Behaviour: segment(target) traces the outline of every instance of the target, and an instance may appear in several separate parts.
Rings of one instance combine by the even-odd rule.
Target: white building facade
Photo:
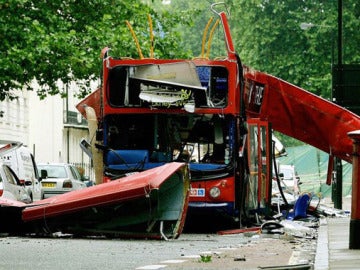
[[[49,96],[42,100],[37,96],[36,92],[20,91],[13,93],[19,97],[14,100],[7,99],[0,103],[0,139],[7,140],[20,141],[30,149],[34,155],[37,163],[50,162],[60,162],[71,163],[83,168],[85,172],[85,175],[92,176],[92,166],[90,158],[82,151],[79,145],[81,138],[88,138],[88,132],[86,120],[82,118],[75,107],[79,100],[73,97],[73,93],[77,88],[73,85],[69,86],[64,86],[64,91],[68,92],[68,98],[61,98],[60,95],[53,96]]]
[[[11,101],[8,97],[5,101],[0,102],[0,140],[9,140],[20,141],[25,144],[29,144],[29,138],[28,134],[29,130],[29,102],[28,93],[22,93],[20,90],[19,93],[13,93],[19,97]]]

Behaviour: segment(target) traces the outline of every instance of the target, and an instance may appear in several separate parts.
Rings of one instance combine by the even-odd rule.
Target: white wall
[[[59,95],[46,97],[44,100],[40,100],[35,91],[30,93],[29,103],[31,107],[29,111],[29,145],[34,151],[36,162],[62,162],[63,151],[62,148],[63,102]]]
[[[66,100],[61,98],[60,95],[53,96],[49,96],[42,100],[37,96],[36,91],[19,91],[14,93],[18,96],[18,99],[12,101],[8,99],[0,103],[0,111],[3,111],[3,117],[0,117],[0,140],[6,140],[19,141],[26,145],[34,155],[37,163],[44,162],[66,162],[80,164],[84,164],[87,171],[87,175],[91,175],[93,170],[89,167],[90,161],[88,156],[84,154],[79,145],[81,138],[88,138],[88,129],[79,123],[64,124],[64,113],[66,110]],[[79,99],[73,97],[73,92],[76,91],[76,85],[71,85],[68,88],[69,93],[68,104],[70,111],[77,112],[75,105],[79,103]],[[34,82],[33,86],[36,90],[37,85]]]
[[[47,96],[44,100],[40,100],[36,93],[32,91],[29,102],[31,104],[29,122],[29,143],[35,150],[35,157],[37,162],[71,162],[75,163],[84,162],[89,162],[89,159],[84,159],[83,154],[80,148],[79,143],[82,137],[87,137],[88,131],[84,127],[64,125],[64,120],[66,108],[66,99],[61,98],[60,95],[52,96]],[[68,87],[68,102],[69,110],[77,112],[76,107],[80,100],[74,97],[72,93],[76,91],[76,85],[73,84]],[[61,89],[66,90],[65,86],[60,86]]]
[[[28,93],[24,93],[21,91],[15,91],[14,94],[18,96],[18,99],[10,101],[8,98],[4,101],[0,102],[0,111],[3,111],[3,117],[0,117],[0,140],[10,140],[23,142],[25,144],[29,143],[28,137],[27,135],[29,131],[29,118]]]

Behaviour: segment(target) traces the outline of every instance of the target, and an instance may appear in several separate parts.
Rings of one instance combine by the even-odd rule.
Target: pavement
[[[300,238],[295,238],[291,240],[279,236],[278,240],[272,236],[263,235],[245,245],[237,246],[233,246],[233,251],[211,251],[213,256],[211,263],[199,263],[199,257],[195,257],[193,260],[183,257],[184,261],[179,264],[167,265],[169,269],[252,269],[274,269],[272,270],[289,269],[334,270],[360,269],[360,249],[349,249],[349,242],[350,213],[351,205],[351,198],[348,197],[343,200],[344,215],[329,216],[320,218],[320,223],[317,229],[317,237],[312,239]],[[331,203],[326,203],[327,207],[332,207]]]
[[[333,270],[337,269],[341,270],[350,269],[360,269],[360,249],[349,249],[349,233],[350,217],[328,217],[325,222],[322,222],[319,227],[314,269],[317,270]]]
[[[350,232],[349,228],[350,224],[351,197],[344,197],[342,203],[344,211],[350,213],[345,217],[327,217],[326,219],[322,219],[319,226],[314,268],[316,270],[332,270],[339,269],[343,270],[348,269],[360,269],[360,249],[349,249]],[[327,205],[331,207],[331,203]]]

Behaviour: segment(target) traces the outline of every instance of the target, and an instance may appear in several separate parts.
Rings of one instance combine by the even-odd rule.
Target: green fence
[[[287,156],[278,158],[278,162],[281,164],[287,164],[294,165],[295,167],[301,182],[301,192],[312,192],[317,193],[321,192],[322,196],[327,197],[331,197],[331,186],[327,185],[326,182],[329,155],[328,154],[309,145],[302,145],[304,146],[290,147],[286,147]],[[352,171],[352,166],[350,163],[343,161],[343,196],[351,195]]]

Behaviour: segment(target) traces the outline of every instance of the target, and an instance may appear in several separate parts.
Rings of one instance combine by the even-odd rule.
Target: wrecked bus
[[[352,140],[348,137],[348,133],[360,128],[360,117],[344,108],[274,76],[254,70],[242,64],[234,48],[225,12],[218,12],[213,9],[221,23],[226,51],[225,56],[212,59],[208,58],[213,29],[219,24],[215,23],[209,33],[206,27],[204,32],[201,57],[194,59],[154,59],[152,55],[148,58],[144,58],[138,46],[140,59],[114,58],[109,53],[109,49],[105,48],[102,53],[103,64],[101,86],[77,105],[77,109],[88,119],[90,142],[82,141],[81,146],[92,157],[97,183],[105,182],[117,177],[159,166],[172,161],[187,162],[191,173],[191,184],[189,212],[217,214],[226,216],[242,225],[250,220],[259,223],[258,215],[268,214],[271,202],[272,178],[272,153],[276,152],[271,133],[275,130],[311,145],[329,154],[327,185],[331,184],[334,160],[336,157],[352,163]]]
[[[270,202],[271,182],[267,180],[271,174],[271,131],[268,124],[254,121],[247,122],[241,96],[244,86],[242,65],[239,56],[235,53],[225,12],[217,13],[223,27],[227,56],[213,60],[207,58],[205,52],[201,57],[191,60],[170,60],[149,58],[133,59],[112,57],[106,47],[102,52],[102,86],[77,105],[78,110],[89,120],[90,142],[82,141],[81,146],[93,158],[97,183],[109,181],[124,175],[153,168],[171,162],[184,162],[188,164],[191,176],[191,183],[189,213],[217,215],[229,217],[231,221],[239,222],[244,211],[266,209]]]

